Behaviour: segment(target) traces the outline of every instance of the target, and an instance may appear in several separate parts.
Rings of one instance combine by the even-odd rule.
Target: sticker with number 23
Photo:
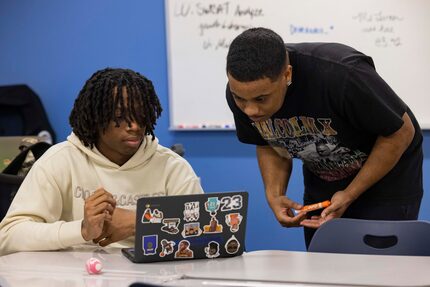
[[[241,195],[235,195],[231,197],[230,196],[226,196],[221,198],[221,211],[225,211],[236,210],[242,208],[243,204],[243,200]]]

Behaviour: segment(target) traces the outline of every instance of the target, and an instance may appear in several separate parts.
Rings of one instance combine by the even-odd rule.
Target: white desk
[[[339,285],[343,286],[352,285],[377,286],[430,286],[430,257],[358,255],[280,251],[254,251],[240,257],[210,262],[203,264],[186,274],[188,277],[203,279],[219,279],[219,275],[222,274],[222,278],[227,279],[255,281],[265,281],[290,283],[294,285],[299,283],[314,284]]]
[[[51,252],[23,252],[0,257],[0,287],[41,286],[70,287],[81,286],[94,287],[127,286],[135,282],[143,282],[161,285],[172,286],[298,286],[334,285],[341,286],[361,285],[368,286],[430,286],[430,257],[355,255],[313,253],[281,251],[259,251],[251,252],[239,257],[225,259],[201,260],[144,264],[133,264],[123,257],[117,249],[80,249],[71,251]],[[103,264],[103,273],[98,275],[88,275],[85,270],[85,261],[91,257],[99,258]]]

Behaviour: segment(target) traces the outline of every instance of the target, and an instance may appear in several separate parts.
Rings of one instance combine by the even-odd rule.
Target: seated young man
[[[187,161],[169,149],[160,145],[154,134],[154,127],[162,109],[152,83],[145,77],[131,70],[107,68],[94,73],[81,90],[76,100],[69,119],[73,132],[68,136],[67,141],[54,145],[35,163],[20,188],[0,226],[0,255],[21,251],[44,250],[58,250],[85,243],[93,243],[105,246],[114,243],[119,247],[132,246],[134,242],[135,220],[135,208],[139,197],[203,193],[200,181]]]

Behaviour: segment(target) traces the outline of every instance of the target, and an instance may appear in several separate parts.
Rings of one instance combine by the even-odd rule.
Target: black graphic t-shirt
[[[421,130],[414,116],[407,106],[394,92],[376,72],[371,58],[345,45],[329,43],[303,43],[287,45],[291,64],[293,68],[292,83],[288,89],[281,109],[268,120],[261,122],[253,122],[237,107],[227,85],[226,94],[228,103],[234,115],[238,138],[241,142],[258,145],[271,145],[280,155],[302,159],[305,189],[305,200],[309,202],[330,199],[332,194],[347,187],[366,161],[378,136],[389,136],[403,125],[402,115],[407,112],[415,127],[414,139],[397,164],[387,175],[363,194],[359,200],[371,199],[375,201],[398,200],[407,203],[421,197],[423,192],[422,181],[422,137]]]

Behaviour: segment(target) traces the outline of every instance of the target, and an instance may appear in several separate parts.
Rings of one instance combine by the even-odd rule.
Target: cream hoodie
[[[152,141],[151,136],[147,136],[137,152],[124,164],[120,166],[112,162],[102,155],[96,148],[90,149],[82,144],[78,137],[72,133],[65,142],[54,145],[34,164],[18,191],[5,217],[0,224],[0,255],[21,251],[44,250],[58,250],[87,242],[81,236],[81,222],[83,218],[84,199],[101,187],[113,194],[119,208],[135,209],[137,199],[146,196],[158,196],[199,193],[203,192],[198,178],[187,161],[169,149],[159,145],[157,138]],[[131,241],[124,241],[122,246],[130,246]]]

